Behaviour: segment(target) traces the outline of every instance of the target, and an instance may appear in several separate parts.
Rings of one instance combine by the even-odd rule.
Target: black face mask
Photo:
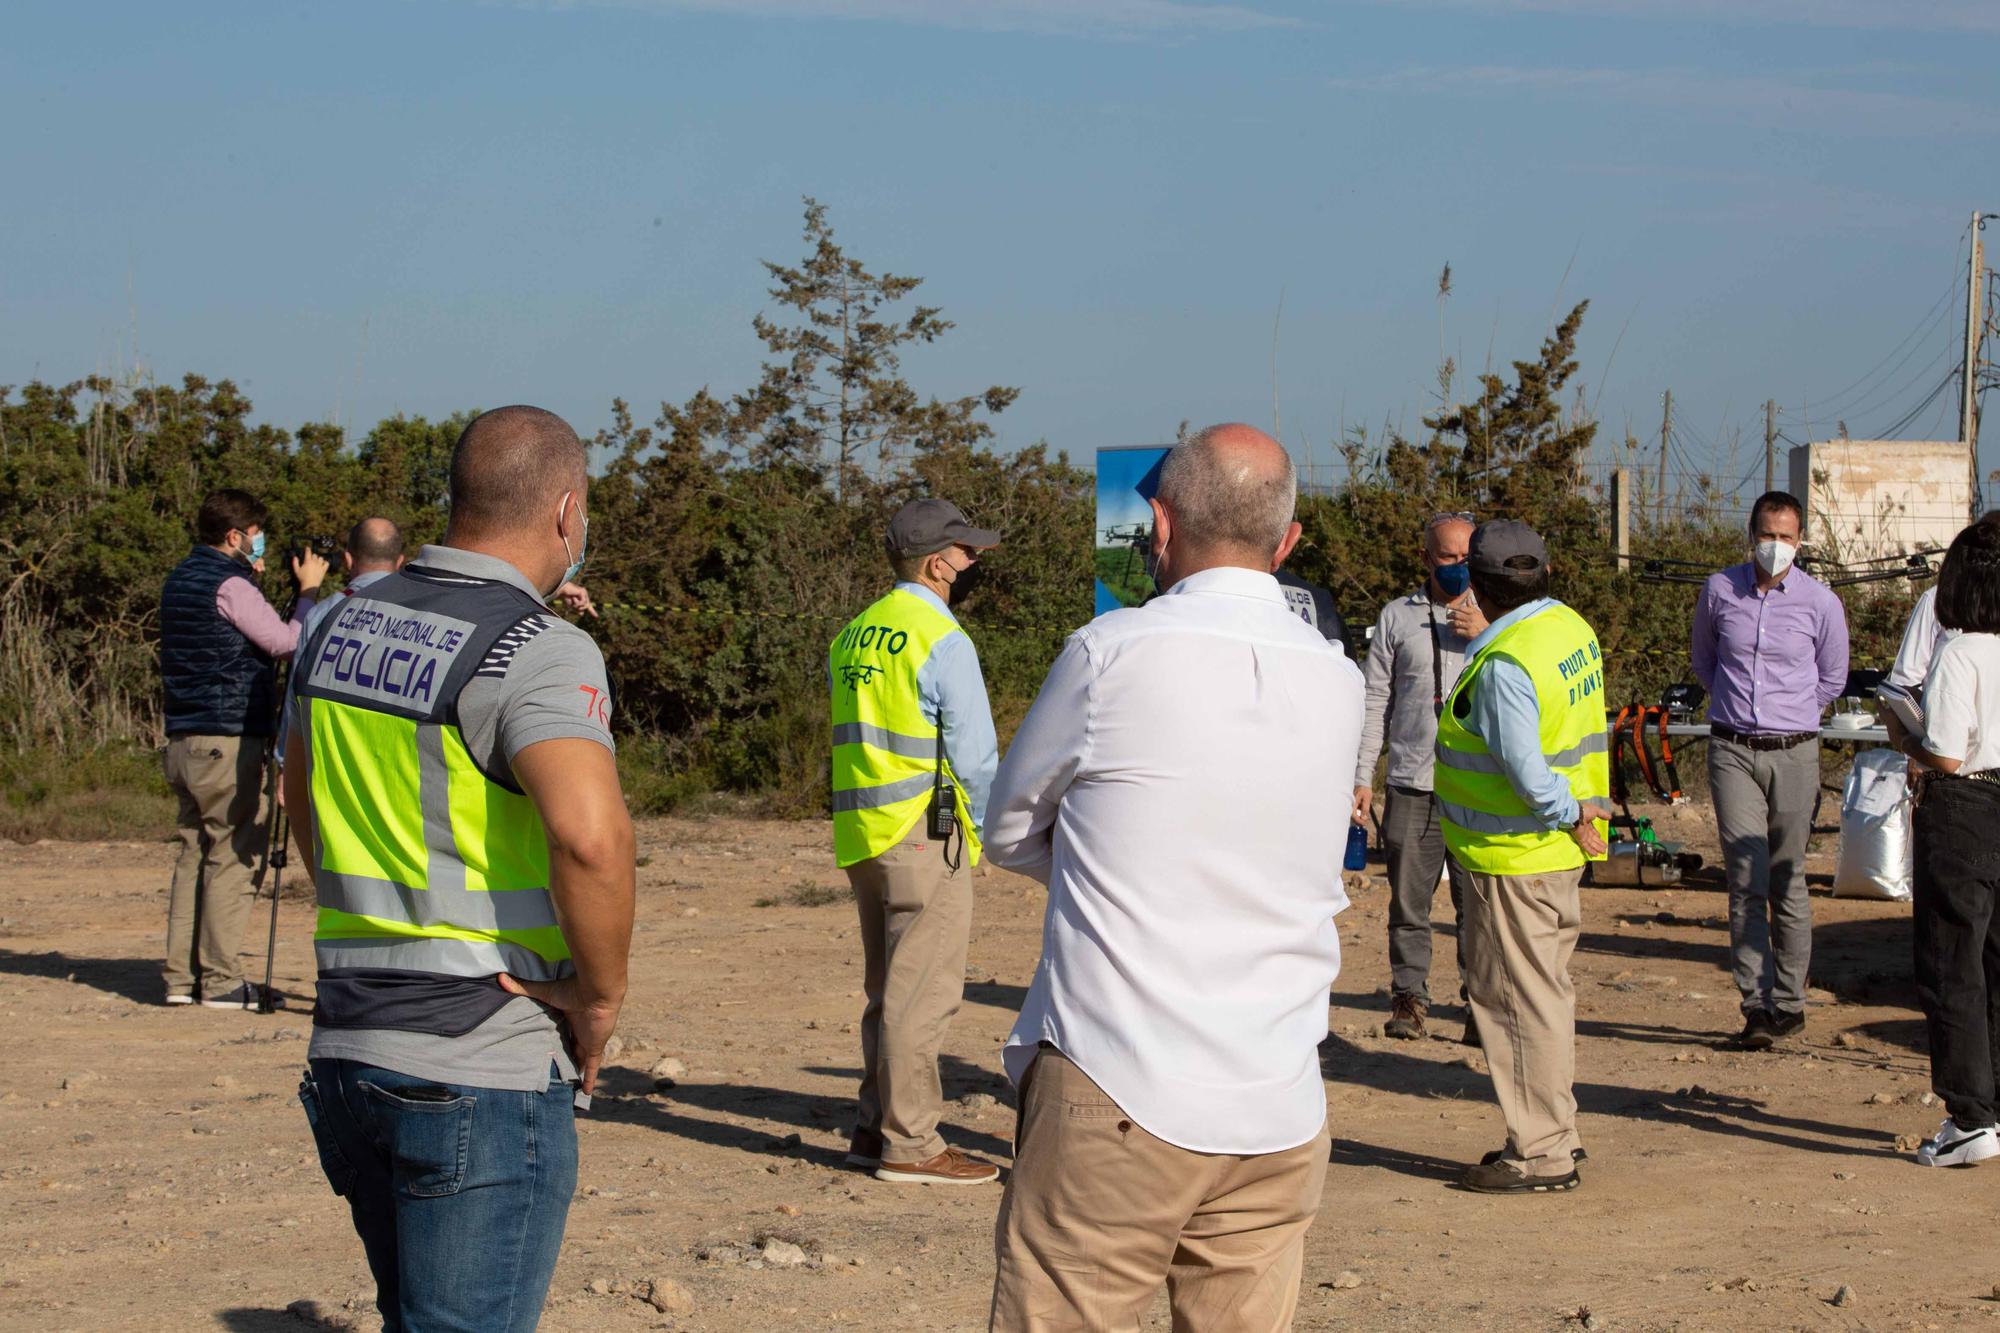
[[[976,563],[957,571],[955,580],[949,590],[948,605],[956,607],[979,586],[983,576],[982,566]]]

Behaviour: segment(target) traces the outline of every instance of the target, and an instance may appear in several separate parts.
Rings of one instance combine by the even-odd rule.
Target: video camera
[[[292,559],[302,559],[309,550],[314,552],[331,562],[339,549],[340,543],[335,537],[324,535],[308,535],[294,543],[291,553]]]

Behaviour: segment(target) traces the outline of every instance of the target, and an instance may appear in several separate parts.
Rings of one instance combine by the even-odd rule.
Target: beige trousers
[[[170,887],[164,974],[167,993],[194,994],[198,988],[209,997],[219,996],[245,981],[245,964],[238,951],[256,890],[253,867],[262,850],[262,769],[267,742],[257,737],[183,735],[170,739],[163,756],[164,776],[178,798],[177,832],[181,842]]]
[[[1504,876],[1467,872],[1462,929],[1468,932],[1466,952],[1470,1003],[1506,1126],[1508,1151],[1529,1175],[1567,1175],[1573,1168],[1571,1151],[1580,1146],[1573,1089],[1575,1062],[1575,992],[1567,968],[1580,933],[1579,869],[1540,875]]]
[[[858,1129],[882,1134],[885,1163],[906,1164],[924,1161],[945,1151],[938,1129],[944,1105],[938,1063],[945,1036],[961,1005],[973,903],[969,873],[948,868],[941,844],[928,838],[921,822],[901,844],[847,868],[858,908],[863,946],[865,1006],[861,1022],[862,1058]]]
[[[997,1271],[990,1327],[1003,1333],[1053,1333],[1058,1330],[1118,1333],[1136,1329],[1165,1281],[1175,1333],[1280,1333],[1291,1328],[1299,1293],[1304,1239],[1319,1205],[1330,1152],[1327,1129],[1297,1148],[1253,1157],[1195,1153],[1164,1142],[1136,1124],[1072,1061],[1045,1046],[1023,1082],[1016,1155],[996,1226]]]

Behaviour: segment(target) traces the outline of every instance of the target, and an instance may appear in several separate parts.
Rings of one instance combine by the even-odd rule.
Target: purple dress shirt
[[[1818,731],[1823,710],[1844,692],[1849,666],[1849,637],[1842,604],[1833,590],[1794,567],[1767,593],[1758,590],[1754,565],[1747,562],[1712,574],[1702,589],[1694,614],[1691,655],[1694,672],[1709,696],[1709,722],[1746,734],[1795,734]]]

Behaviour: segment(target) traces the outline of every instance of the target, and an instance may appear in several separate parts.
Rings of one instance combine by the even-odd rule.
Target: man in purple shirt
[[[1818,734],[1822,712],[1844,692],[1850,646],[1843,606],[1834,591],[1793,566],[1802,530],[1802,506],[1791,494],[1774,491],[1758,497],[1748,524],[1754,559],[1713,574],[1702,589],[1694,614],[1691,655],[1694,672],[1710,696],[1708,771],[1729,892],[1733,970],[1745,1023],[1736,1041],[1746,1049],[1764,1049],[1802,1030],[1804,998],[1811,948],[1811,913],[1805,875],[1806,850],[1819,781]]]
[[[258,1000],[237,950],[256,891],[251,867],[262,848],[260,809],[263,764],[277,715],[276,662],[293,654],[328,564],[309,548],[290,563],[301,594],[289,621],[272,608],[252,578],[262,567],[267,508],[249,493],[227,488],[205,497],[196,519],[197,544],[165,580],[160,607],[160,663],[167,745],[163,754],[164,773],[179,802],[178,829],[182,845],[169,891],[165,973],[166,1004],[248,1009]]]

